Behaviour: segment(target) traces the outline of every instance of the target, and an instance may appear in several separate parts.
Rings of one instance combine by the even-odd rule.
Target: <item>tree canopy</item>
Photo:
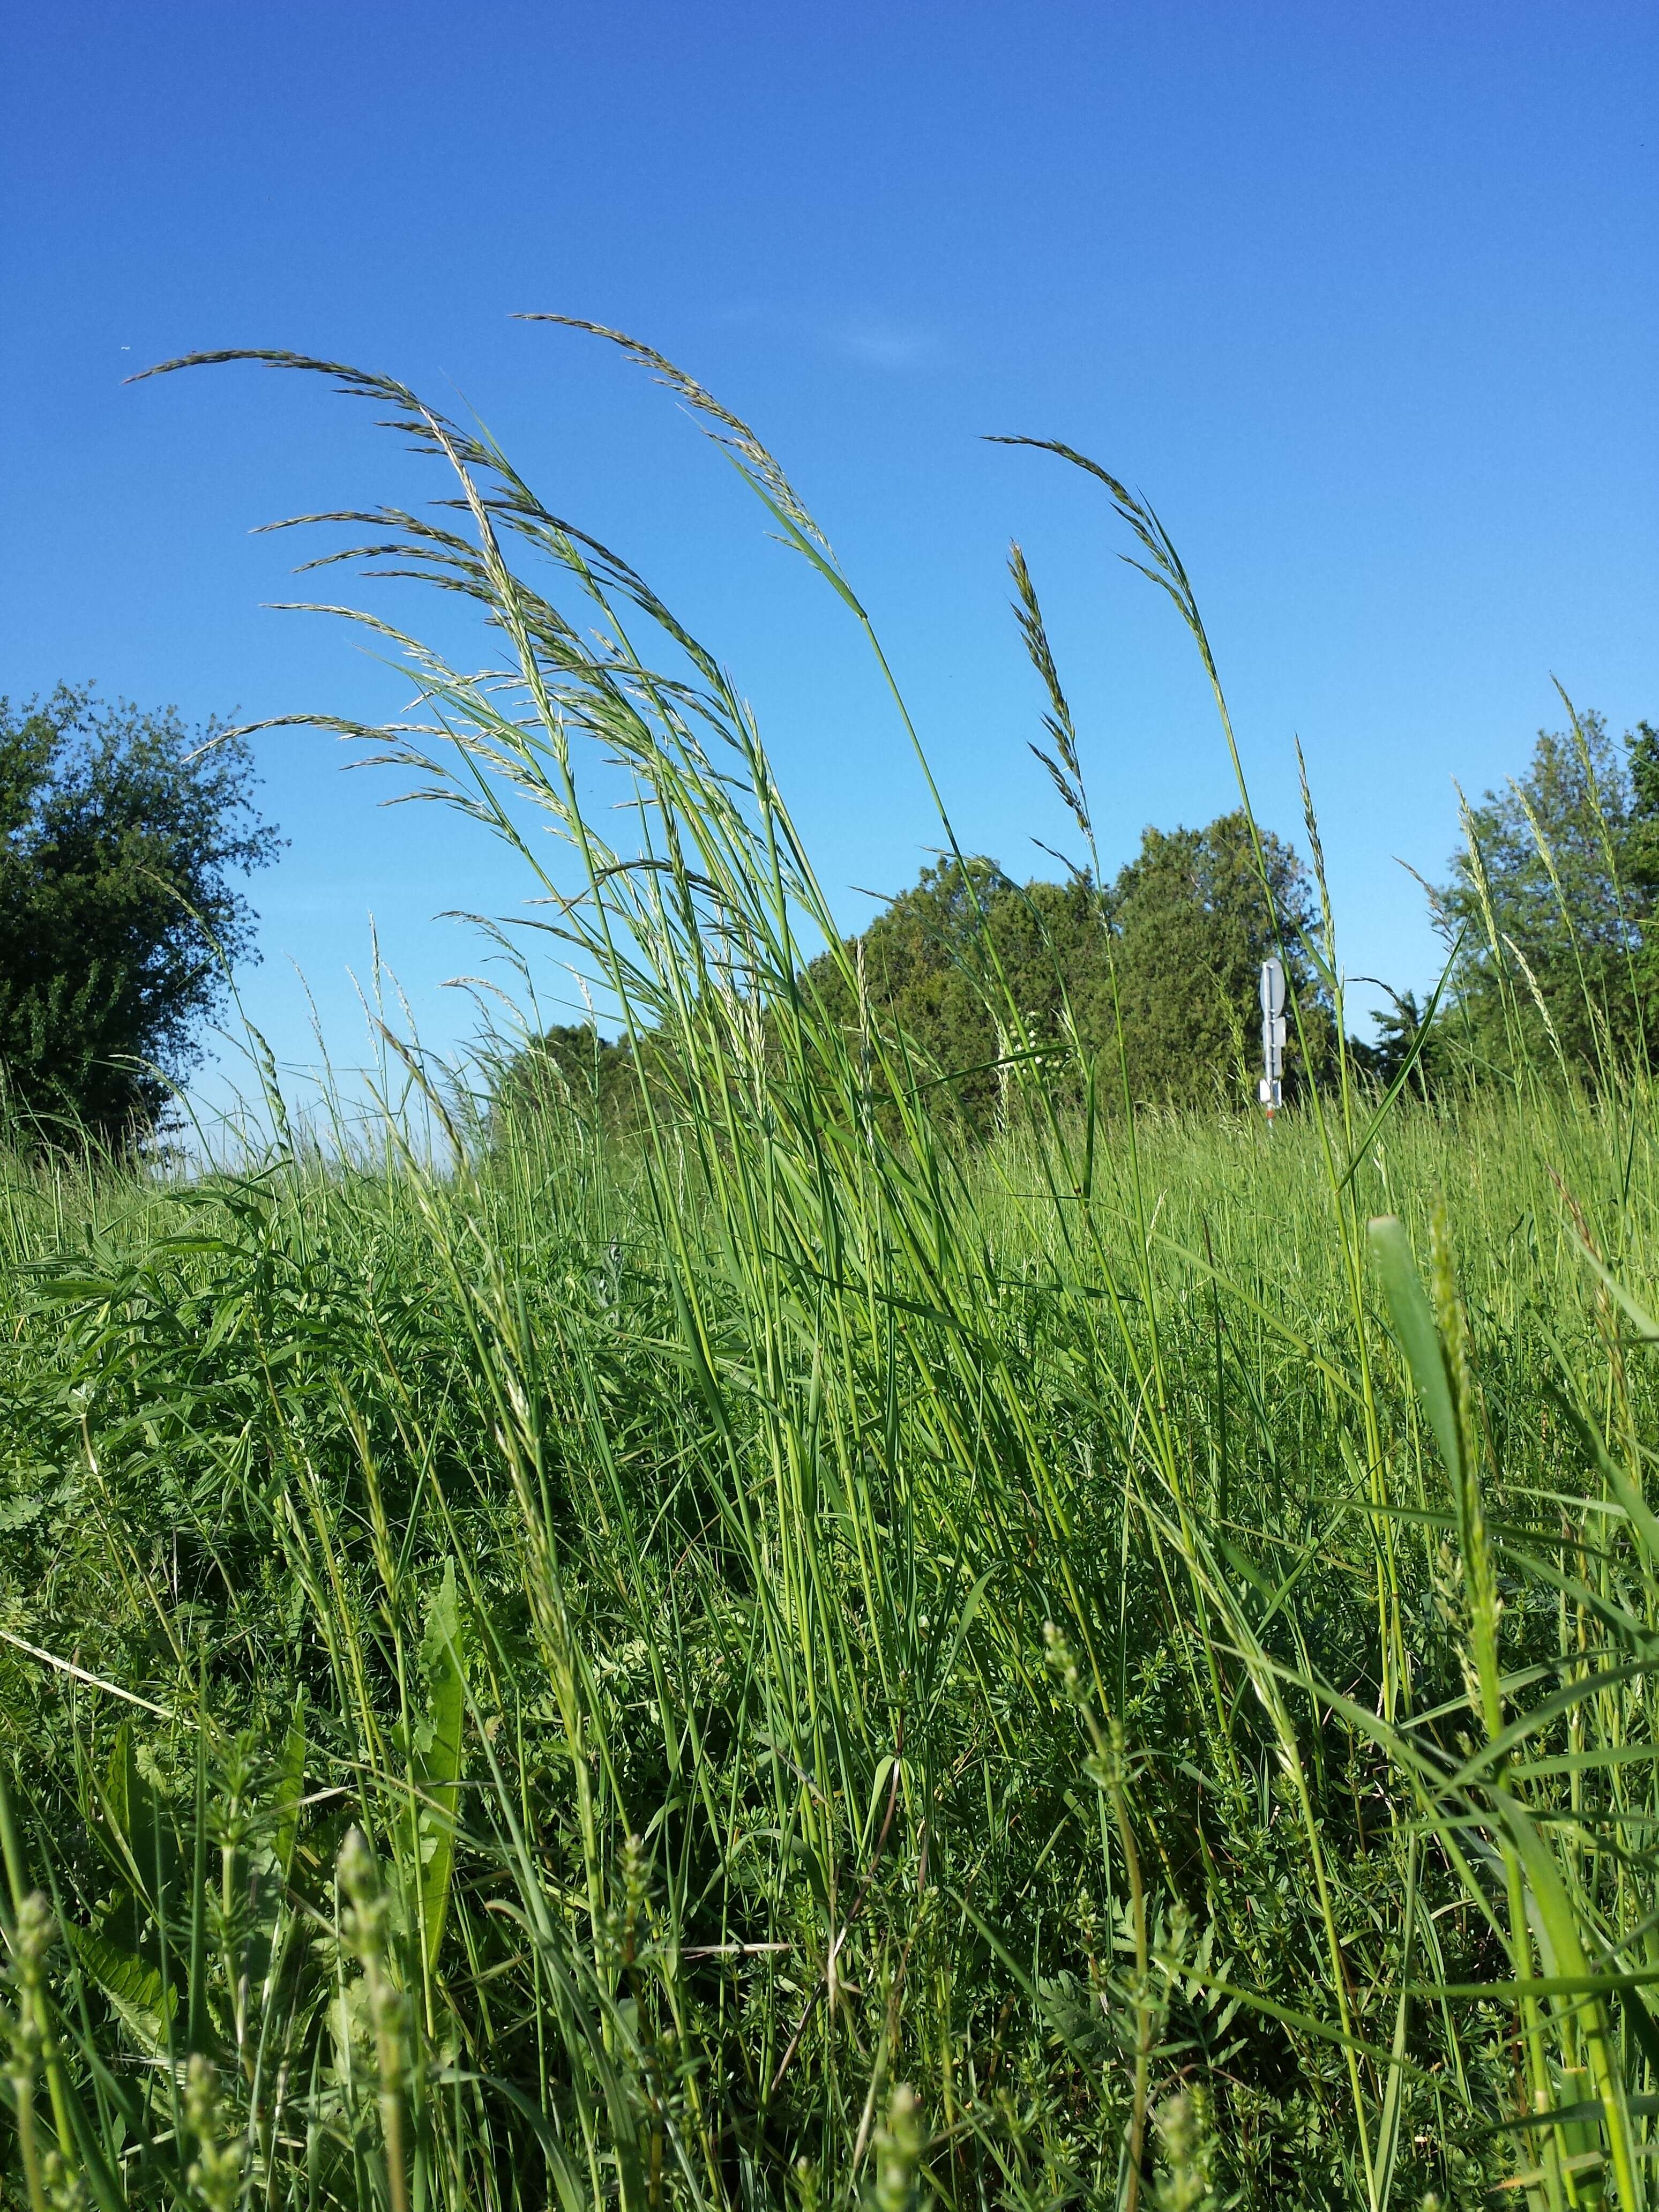
[[[1317,921],[1307,873],[1291,847],[1269,832],[1261,836],[1271,913],[1247,819],[1237,810],[1199,829],[1146,830],[1136,855],[1103,890],[1085,873],[1018,884],[988,856],[945,857],[929,866],[858,935],[811,963],[801,985],[821,1017],[851,1034],[867,1022],[900,1046],[937,1110],[988,1128],[1020,1064],[1039,1056],[1051,1095],[1080,1097],[1079,1069],[1097,1064],[1097,1097],[1109,1109],[1126,1074],[1133,1104],[1185,1108],[1251,1103],[1259,1071],[1259,971],[1266,957],[1282,952],[1315,1061],[1324,1061],[1334,1043],[1332,1008],[1308,949]],[[641,1075],[652,1090],[672,1070],[658,1035],[606,1041],[590,1024],[551,1028],[495,1062],[487,1080],[493,1118],[561,1107],[622,1133],[639,1127]],[[1286,1069],[1292,1085],[1304,1068],[1293,1029]]]
[[[1237,809],[1197,829],[1147,827],[1136,855],[1102,887],[1085,874],[1018,883],[991,857],[949,855],[924,868],[842,951],[812,962],[807,979],[825,1013],[848,1029],[874,1021],[917,1056],[917,1078],[976,1124],[995,1112],[1022,1052],[1050,1053],[1049,1079],[1064,1085],[1092,1060],[1103,1102],[1119,1096],[1118,1041],[1133,1103],[1188,1109],[1253,1098],[1257,1066],[1257,981],[1262,959],[1283,954],[1312,1069],[1292,1024],[1286,1071],[1290,1086],[1328,1063],[1335,1044],[1334,1013],[1315,956],[1320,922],[1309,876],[1292,845],[1264,831],[1259,862],[1246,816]],[[1414,1088],[1510,1069],[1522,1058],[1607,1079],[1650,1053],[1659,1022],[1659,730],[1644,720],[1616,741],[1594,711],[1564,732],[1540,731],[1525,773],[1466,810],[1466,838],[1453,859],[1450,881],[1430,894],[1456,963],[1427,1037],[1425,1006],[1411,990],[1395,994],[1370,1046],[1349,1041],[1354,1061],[1385,1085],[1413,1060]],[[611,1121],[629,1115],[637,1083],[630,1054],[582,1030],[551,1035],[516,1070],[526,1098],[568,1088],[595,1097]]]
[[[172,708],[152,713],[99,700],[90,687],[60,684],[49,697],[15,704],[0,696],[0,1058],[8,1107],[40,1134],[77,1133],[118,1146],[139,1140],[156,1125],[175,1079],[199,1057],[199,1030],[222,997],[228,963],[251,954],[254,914],[234,878],[274,859],[281,841],[252,806],[252,759],[244,741],[220,737],[217,724],[191,733]]]
[[[1571,1068],[1603,1072],[1642,1050],[1659,996],[1659,732],[1645,721],[1614,741],[1599,713],[1589,712],[1566,732],[1539,731],[1527,772],[1466,810],[1466,839],[1453,857],[1451,880],[1434,893],[1437,917],[1450,941],[1460,945],[1444,1033],[1447,1048],[1461,1042],[1481,1063],[1506,1067],[1522,1056],[1547,1060],[1558,1054]]]
[[[1018,884],[991,859],[940,860],[848,945],[862,969],[869,1006],[926,1054],[963,1107],[977,1115],[994,1104],[1020,1030],[1030,1048],[1069,1046],[1090,1060],[1106,1054],[1103,1095],[1116,1093],[1119,1012],[1129,1092],[1135,1103],[1179,1107],[1242,1103],[1254,1093],[1260,963],[1282,947],[1315,1052],[1329,1049],[1330,1012],[1305,948],[1316,919],[1307,874],[1292,848],[1268,831],[1261,842],[1278,925],[1270,911],[1246,817],[1237,809],[1200,829],[1146,830],[1139,853],[1102,891],[1086,875]],[[859,1018],[841,969],[825,956],[810,971],[828,1005],[845,1023]]]

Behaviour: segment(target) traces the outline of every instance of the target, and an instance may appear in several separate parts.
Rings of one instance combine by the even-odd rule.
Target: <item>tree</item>
[[[220,737],[216,723],[191,734],[172,708],[149,714],[125,702],[102,703],[89,687],[60,684],[49,697],[17,705],[0,696],[0,1062],[9,1108],[41,1136],[79,1132],[116,1147],[137,1143],[156,1126],[175,1079],[199,1057],[198,1030],[222,998],[228,963],[251,953],[254,914],[231,878],[273,860],[282,841],[251,805],[252,757],[244,741]]]
[[[556,1109],[573,1112],[584,1122],[614,1135],[635,1133],[641,1121],[638,1062],[629,1039],[604,1037],[592,1022],[551,1025],[514,1050],[493,1053],[485,1069],[490,1127],[497,1137],[511,1121],[541,1118]]]
[[[1139,852],[1101,896],[1086,876],[1018,885],[991,860],[940,860],[848,945],[862,966],[869,1006],[954,1079],[948,1091],[975,1119],[1001,1095],[1000,1069],[1020,1030],[1033,1046],[1067,1050],[1073,1036],[1088,1058],[1104,1056],[1102,1096],[1115,1096],[1119,1008],[1130,1091],[1135,1103],[1191,1107],[1251,1095],[1261,962],[1279,948],[1245,816],[1237,810],[1198,830],[1145,830]],[[1293,988],[1317,1054],[1328,1051],[1334,1027],[1304,947],[1315,920],[1306,873],[1291,846],[1267,832],[1262,849]],[[828,1006],[845,1024],[859,1018],[837,966],[824,957],[811,971]]]
[[[922,1056],[918,1076],[940,1084],[935,1103],[942,1109],[953,1105],[974,1121],[994,1110],[1004,1091],[1004,1065],[1021,1033],[1033,1045],[1061,1047],[1066,1008],[1093,1007],[1108,978],[1099,900],[1086,878],[1064,885],[1036,880],[1021,888],[988,857],[951,857],[924,868],[916,884],[896,896],[847,948],[863,975],[865,994],[873,1018]],[[828,1011],[849,1030],[862,1018],[840,966],[825,955],[813,963],[809,975]],[[1097,1024],[1079,1019],[1091,1035]]]
[[[1453,858],[1451,882],[1434,893],[1437,921],[1449,938],[1462,936],[1447,1029],[1463,1031],[1479,1057],[1490,1065],[1510,1066],[1516,1057],[1551,1058],[1557,1049],[1571,1066],[1593,1070],[1639,1052],[1659,978],[1659,945],[1650,919],[1659,913],[1659,736],[1644,722],[1618,744],[1608,736],[1602,716],[1590,711],[1568,732],[1539,732],[1527,773],[1468,810],[1466,840]]]
[[[1262,859],[1279,927],[1274,932],[1248,819],[1236,809],[1200,830],[1146,830],[1138,858],[1121,872],[1111,890],[1126,1055],[1136,1099],[1188,1106],[1237,1097],[1258,1062],[1259,969],[1283,945],[1288,979],[1316,1063],[1323,1062],[1334,1032],[1331,1015],[1304,948],[1316,921],[1308,876],[1292,848],[1268,830],[1261,835]],[[1292,1085],[1301,1064],[1294,1024],[1285,1069]]]
[[[1634,907],[1638,930],[1634,988],[1646,1035],[1654,1009],[1659,1008],[1659,929],[1654,923],[1659,914],[1659,731],[1644,719],[1626,735],[1626,768],[1629,781],[1628,818],[1621,857],[1627,896]]]

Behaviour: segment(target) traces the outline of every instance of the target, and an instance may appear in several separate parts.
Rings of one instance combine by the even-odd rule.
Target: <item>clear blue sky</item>
[[[1025,543],[1076,710],[1109,859],[1127,856],[1146,823],[1201,822],[1231,802],[1230,775],[1194,661],[1163,602],[1119,564],[1104,504],[1059,465],[978,443],[985,431],[1064,437],[1141,487],[1161,509],[1199,586],[1265,818],[1297,831],[1292,732],[1305,744],[1352,969],[1420,986],[1434,959],[1419,894],[1395,856],[1436,874],[1456,839],[1453,776],[1476,790],[1517,768],[1553,707],[1551,672],[1618,727],[1658,711],[1659,14],[1652,4],[996,4],[535,5],[170,0],[162,7],[56,1],[7,13],[3,313],[0,344],[8,439],[0,688],[23,694],[66,675],[184,711],[396,713],[406,694],[337,628],[261,609],[289,595],[294,541],[247,534],[267,518],[416,489],[393,443],[324,386],[241,368],[123,387],[133,368],[194,348],[278,344],[359,362],[475,406],[550,501],[629,552],[738,674],[849,927],[872,910],[850,886],[902,887],[939,839],[919,779],[848,623],[664,394],[605,348],[507,318],[550,307],[626,326],[679,360],[764,432],[820,516],[884,634],[966,842],[1027,873],[1067,829],[1028,752],[1041,705],[1006,611],[1006,540]],[[470,1010],[440,985],[479,955],[440,908],[511,909],[522,888],[477,832],[428,810],[379,808],[389,786],[304,732],[261,741],[265,803],[293,843],[255,888],[265,962],[245,977],[248,1006],[288,1060],[312,1057],[297,963],[344,1058],[362,1051],[349,969],[367,962],[369,916],[431,1042],[459,1035]]]

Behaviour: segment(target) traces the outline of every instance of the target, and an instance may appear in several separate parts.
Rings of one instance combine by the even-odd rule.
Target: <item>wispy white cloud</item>
[[[938,332],[924,325],[874,314],[831,316],[766,303],[751,297],[731,301],[715,313],[715,319],[729,327],[763,334],[792,345],[825,349],[872,368],[895,373],[917,368],[939,359],[943,349]]]
[[[877,319],[862,319],[834,328],[829,335],[838,349],[868,366],[890,370],[901,370],[921,365],[939,351],[935,334],[919,326],[892,323]]]

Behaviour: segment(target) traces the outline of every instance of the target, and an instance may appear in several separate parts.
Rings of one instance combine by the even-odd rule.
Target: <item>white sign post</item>
[[[1261,1032],[1264,1072],[1259,1084],[1259,1097],[1270,1126],[1275,1111],[1281,1106],[1284,1054],[1287,1033],[1284,1011],[1285,1001],[1285,978],[1281,962],[1272,957],[1262,963],[1260,980],[1260,994],[1262,1016]]]

